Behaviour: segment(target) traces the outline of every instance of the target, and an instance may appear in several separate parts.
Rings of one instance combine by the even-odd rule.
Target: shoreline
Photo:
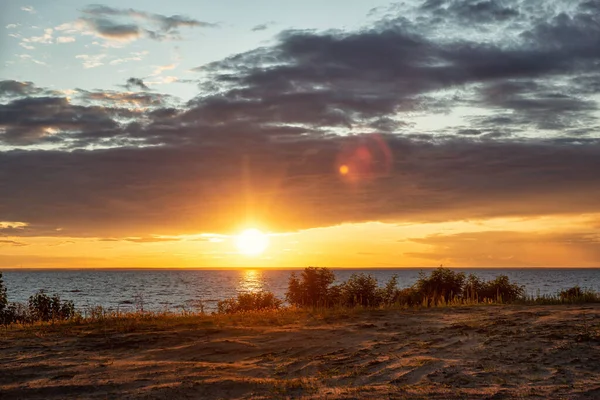
[[[41,325],[3,329],[0,338],[0,391],[3,399],[115,398],[148,399],[171,398],[254,398],[390,398],[473,399],[545,398],[593,399],[600,397],[600,304],[569,305],[488,305],[410,309],[325,311],[293,310],[249,313],[240,315],[169,317],[132,321],[121,325],[96,323]]]

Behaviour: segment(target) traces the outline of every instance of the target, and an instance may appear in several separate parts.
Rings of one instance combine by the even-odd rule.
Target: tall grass
[[[600,303],[600,293],[576,286],[562,291],[554,295],[525,295],[524,287],[510,281],[507,276],[501,275],[487,282],[472,274],[467,275],[439,267],[428,275],[421,273],[416,283],[408,288],[400,288],[397,276],[393,277],[381,287],[374,276],[366,274],[354,274],[346,281],[336,285],[334,272],[326,268],[307,267],[300,275],[291,274],[286,294],[287,306],[271,292],[241,293],[236,297],[220,301],[216,311],[209,315],[205,311],[202,303],[197,311],[190,310],[154,312],[145,311],[142,294],[136,295],[136,311],[124,312],[97,307],[90,307],[77,311],[72,302],[62,301],[58,295],[50,296],[41,291],[30,297],[27,304],[9,303],[0,272],[0,325],[34,325],[46,322],[59,325],[65,322],[70,325],[87,324],[97,325],[103,329],[113,329],[128,331],[142,324],[146,326],[177,321],[184,323],[192,318],[197,323],[220,324],[226,322],[234,325],[242,323],[262,323],[277,324],[307,316],[328,318],[348,316],[357,309],[397,309],[435,307],[447,307],[484,304],[504,304],[509,303],[539,305],[552,304]]]

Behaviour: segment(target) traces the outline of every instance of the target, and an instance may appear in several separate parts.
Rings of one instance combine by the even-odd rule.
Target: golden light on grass
[[[267,235],[257,229],[251,228],[253,229],[246,229],[236,237],[236,245],[240,253],[244,255],[250,256],[254,256],[262,254],[265,251],[269,244],[269,239]]]

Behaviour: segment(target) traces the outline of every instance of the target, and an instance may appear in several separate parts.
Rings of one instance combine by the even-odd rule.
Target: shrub
[[[440,302],[447,303],[455,297],[462,295],[465,278],[464,273],[458,273],[442,267],[440,267],[430,273],[429,278],[421,271],[418,281],[415,284],[415,288],[423,300],[429,305],[434,305]]]
[[[30,297],[28,301],[28,307],[31,318],[35,321],[65,320],[72,318],[75,314],[75,307],[72,301],[61,301],[60,297],[57,293],[51,297],[46,294],[43,290],[41,290]]]
[[[463,289],[463,298],[472,301],[478,301],[482,300],[481,293],[484,291],[485,281],[483,281],[477,276],[473,274],[469,274],[466,279]]]
[[[395,302],[400,305],[409,306],[409,307],[421,305],[423,302],[423,297],[421,293],[414,287],[402,289],[396,292],[395,297]]]
[[[300,307],[310,306],[314,307],[319,306],[327,307],[332,305],[336,301],[339,294],[339,288],[332,288],[331,286],[335,279],[333,272],[326,268],[308,267],[301,272],[299,279],[294,272],[291,275],[288,284],[288,290],[286,293],[286,299],[292,305]]]
[[[281,307],[282,301],[275,297],[274,293],[268,292],[258,292],[256,293],[242,293],[238,294],[237,298],[232,298],[220,301],[217,304],[218,313],[223,314],[229,314],[241,312],[265,310],[268,309],[278,309]]]
[[[380,291],[378,289],[377,280],[373,276],[361,273],[362,274],[352,274],[350,278],[340,286],[341,296],[341,305],[350,307],[358,305],[375,307],[380,305],[381,301]]]
[[[582,296],[583,292],[579,286],[574,286],[574,287],[564,290],[560,292],[560,296],[561,300],[572,300]]]
[[[396,303],[398,300],[399,291],[397,286],[398,284],[398,279],[397,275],[393,275],[383,288],[379,289],[379,294],[380,300],[383,305],[390,305]]]
[[[479,289],[479,300],[486,299],[501,302],[512,302],[523,296],[525,292],[524,287],[515,283],[511,283],[506,275],[499,275],[495,280],[485,282],[482,288]]]
[[[600,295],[592,290],[586,289],[582,289],[578,286],[574,286],[574,287],[564,290],[559,293],[560,299],[562,302],[566,302],[589,303],[600,302]]]
[[[11,302],[5,309],[2,315],[0,315],[0,324],[7,325],[14,323],[27,323],[32,322],[28,309],[25,305],[18,303]]]

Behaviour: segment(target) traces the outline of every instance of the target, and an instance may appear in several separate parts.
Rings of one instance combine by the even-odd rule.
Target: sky
[[[70,0],[6,1],[0,16],[0,268],[115,267],[211,268],[240,267],[429,267],[597,267],[600,263],[600,111],[600,0],[539,0],[311,1],[174,0],[163,2],[127,0],[92,3]],[[236,235],[251,227],[267,233],[270,244],[262,254],[248,256],[236,248]]]

